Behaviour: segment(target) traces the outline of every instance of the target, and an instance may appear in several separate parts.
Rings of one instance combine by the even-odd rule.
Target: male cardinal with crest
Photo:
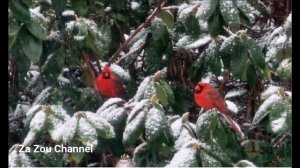
[[[218,91],[213,88],[210,84],[202,82],[200,82],[195,86],[194,91],[194,98],[197,105],[205,109],[206,110],[215,108],[219,111],[224,115],[226,119],[233,128],[238,134],[243,136],[243,134],[240,128],[227,113],[227,109],[226,104],[224,100],[221,96]]]
[[[110,64],[106,64],[103,69],[101,73],[98,76],[96,80],[96,85],[98,92],[99,90],[100,95],[106,98],[117,97],[121,97],[124,95],[125,91],[125,90],[121,82],[118,78],[116,74],[110,70]]]

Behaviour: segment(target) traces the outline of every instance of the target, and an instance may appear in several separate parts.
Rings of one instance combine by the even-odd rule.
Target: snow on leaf
[[[115,109],[109,113],[101,113],[99,116],[103,118],[114,127],[114,130],[116,134],[120,134],[122,130],[125,126],[127,114],[126,116],[126,110],[122,107],[120,107]]]
[[[270,121],[271,130],[276,134],[281,133],[283,133],[289,130],[287,123],[288,125],[287,121],[288,113],[291,113],[291,105],[289,101],[288,100],[284,100],[279,102],[272,107],[270,111],[270,117],[269,115]]]
[[[245,160],[241,160],[236,164],[235,164],[234,168],[239,167],[250,167],[248,168],[252,167],[256,167],[251,161]]]
[[[87,146],[91,146],[94,150],[98,143],[97,138],[97,133],[95,128],[88,122],[86,118],[82,117],[79,120],[77,131],[76,135],[78,136],[78,141],[80,141],[83,145]]]
[[[42,91],[35,99],[32,105],[42,104],[50,95],[50,91],[52,90],[52,87],[49,86],[43,90]]]
[[[22,152],[18,152],[17,149],[12,150],[9,154],[9,161],[8,159],[9,164],[8,167],[35,167],[34,163],[33,162],[27,154],[28,153]]]
[[[119,104],[124,103],[124,99],[123,101],[121,98],[111,98],[109,99],[103,103],[103,105],[98,109],[96,113],[98,114],[102,114],[102,110],[103,111],[109,107],[115,104]]]
[[[247,90],[245,89],[241,89],[239,90],[234,90],[230,91],[225,95],[225,99],[236,97],[238,97],[243,95],[247,93]]]
[[[30,130],[27,134],[22,144],[25,146],[31,146],[34,141],[35,141],[36,137],[36,135],[37,133]]]
[[[227,108],[229,111],[235,114],[239,113],[238,112],[238,108],[236,104],[231,101],[227,100],[224,102],[226,102]]]
[[[149,88],[150,81],[151,83],[153,77],[149,77],[149,76],[147,77],[143,80],[139,86],[137,91],[134,97],[134,100],[137,102],[143,99],[144,99],[144,95],[147,88],[148,86]]]
[[[85,112],[86,118],[89,123],[95,128],[96,128],[99,136],[106,139],[110,139],[115,137],[115,134],[114,129],[110,123],[109,123],[103,118],[99,115],[95,113],[91,112]]]
[[[269,110],[272,106],[282,99],[278,94],[273,94],[273,95],[266,99],[259,108],[256,112],[252,122],[253,126],[254,125],[258,124],[262,119],[268,115],[270,111]]]
[[[125,146],[130,146],[130,145],[135,143],[135,142],[138,138],[144,129],[144,125],[146,113],[144,110],[143,110],[139,112],[133,119],[129,121],[129,116],[127,119],[127,123],[125,129],[123,133],[123,142]]]
[[[64,144],[67,143],[73,139],[76,133],[78,124],[78,120],[74,115],[73,117],[69,119],[62,125],[56,129],[55,129],[51,135],[51,137],[54,141],[58,142],[62,140],[62,141]],[[69,129],[66,129],[67,128]]]
[[[33,118],[30,123],[30,130],[37,133],[42,130],[42,129],[44,126],[46,122],[47,116],[46,112],[44,110],[40,110],[42,111],[37,112],[35,116]]]
[[[154,142],[155,141],[160,138],[161,138],[162,133],[166,127],[166,122],[167,122],[163,109],[158,108],[154,106],[154,107],[150,109],[146,117],[145,128],[145,137],[147,142],[150,143]]]
[[[133,120],[136,116],[137,115],[142,111],[144,110],[142,109],[146,107],[145,106],[148,102],[148,100],[144,100],[146,99],[142,100],[134,106],[134,107],[129,114],[127,118],[126,124],[127,122],[127,124]]]
[[[268,86],[268,88],[264,90],[261,94],[261,100],[265,100],[272,95],[277,93],[279,91],[280,87],[272,85]]]
[[[177,152],[175,154],[170,162],[166,167],[198,167],[199,165],[197,157],[197,151],[198,153],[197,147],[196,149],[192,143],[191,145],[189,144],[194,142],[190,142],[190,143],[185,145],[185,147],[183,147]]]
[[[42,109],[44,107],[41,105],[34,105],[27,111],[26,116],[25,125],[29,125],[30,122],[36,113]]]
[[[205,36],[203,37],[202,37],[192,43],[185,46],[184,48],[189,49],[193,49],[201,47],[211,42],[212,40],[210,36]]]
[[[179,138],[178,137],[180,134],[182,130],[183,122],[182,124],[182,119],[180,118],[179,117],[176,121],[172,122],[171,127],[173,134],[175,138]]]
[[[239,27],[240,21],[239,14],[238,10],[233,1],[234,0],[220,0],[219,4],[220,6],[220,10],[223,17],[223,18],[228,25],[235,30],[237,30]]]
[[[203,20],[208,20],[211,15],[213,14],[216,9],[219,0],[202,0],[201,3],[200,8],[199,6],[198,10],[196,14],[196,18],[197,17]]]

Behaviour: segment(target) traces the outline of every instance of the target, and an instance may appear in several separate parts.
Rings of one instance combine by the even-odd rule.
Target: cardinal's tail
[[[244,138],[244,136],[243,132],[242,132],[240,127],[239,126],[229,115],[225,113],[226,114],[222,113],[220,113],[224,116],[225,116],[226,119],[236,132],[237,133],[243,138]]]

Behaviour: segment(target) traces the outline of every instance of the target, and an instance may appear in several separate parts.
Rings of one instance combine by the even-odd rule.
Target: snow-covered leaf
[[[15,146],[11,147],[16,149],[13,149],[13,150],[9,152],[8,165],[9,163],[8,167],[35,167],[33,160],[30,158],[26,152],[19,152],[17,151],[18,146]]]
[[[41,14],[39,10],[41,8],[36,8],[34,9],[29,9],[30,11],[31,18],[29,23],[25,25],[30,32],[31,33],[37,38],[42,40],[46,40],[47,38],[47,31],[49,20]]]
[[[139,86],[137,91],[134,97],[134,100],[137,102],[143,99],[147,99],[151,98],[151,97],[155,91],[154,89],[153,78],[152,76],[150,77],[151,76],[147,77],[143,80]]]
[[[103,105],[95,112],[98,114],[102,114],[104,110],[110,107],[111,106],[117,104],[115,105],[119,105],[123,103],[125,103],[123,102],[125,101],[120,98],[111,98],[109,99],[103,103]]]
[[[36,133],[40,132],[43,129],[46,122],[47,116],[46,112],[44,110],[40,110],[40,111],[36,113],[34,117],[32,119],[30,123],[30,130]]]
[[[127,124],[133,120],[136,116],[137,115],[142,111],[143,111],[146,106],[149,102],[150,101],[143,99],[145,100],[142,100],[135,105],[134,107],[130,112],[127,118],[126,124],[127,122]]]
[[[282,99],[278,94],[273,94],[273,95],[269,97],[261,104],[259,108],[256,112],[253,119],[252,124],[255,125],[257,124],[264,118],[269,114],[271,108],[278,102]]]
[[[201,3],[201,4],[197,11],[196,16],[203,20],[208,20],[210,16],[214,13],[218,4],[219,0],[202,0]]]
[[[224,102],[226,102],[227,108],[229,111],[235,114],[239,113],[238,112],[238,108],[236,104],[231,101],[227,100]]]
[[[199,162],[197,156],[199,144],[194,140],[195,141],[191,141],[186,144],[177,152],[175,154],[170,162],[166,167],[197,167],[199,166]]]
[[[50,95],[52,93],[50,93],[53,88],[49,86],[47,87],[41,91],[41,93],[35,98],[33,103],[32,105],[42,104]]]
[[[167,128],[166,123],[167,125],[167,121],[164,113],[165,113],[163,109],[161,107],[153,106],[148,112],[145,123],[145,135],[146,141],[150,144],[157,141],[158,139],[162,140],[162,135],[163,131]]]
[[[268,86],[268,88],[264,90],[261,94],[261,100],[265,100],[272,95],[277,93],[280,89],[280,87],[278,86],[277,86],[272,85]]]
[[[85,112],[86,118],[89,123],[95,128],[97,129],[97,132],[100,137],[107,139],[115,138],[115,134],[114,129],[110,123],[109,123],[103,118],[99,115],[95,113],[89,112]]]
[[[61,141],[65,144],[71,141],[74,137],[76,133],[78,124],[78,120],[77,117],[73,116],[73,117],[69,119],[62,125],[56,129],[54,131],[51,135],[51,137],[53,140],[58,142]],[[66,129],[67,128],[69,129]]]
[[[248,160],[241,160],[237,163],[236,163],[234,167],[256,167],[255,164]]]
[[[219,0],[220,10],[224,20],[232,29],[236,30],[240,29],[239,28],[240,23],[239,12],[233,1],[234,0]]]
[[[34,141],[35,141],[36,137],[36,135],[37,133],[32,131],[31,129],[27,134],[22,144],[22,145],[27,146],[31,146]]]
[[[145,126],[145,120],[147,112],[145,109],[140,109],[134,117],[130,117],[134,109],[133,109],[127,119],[126,124],[125,131],[124,129],[123,136],[123,143],[125,146],[129,146],[135,143],[135,142],[143,131]],[[133,119],[130,119],[131,118]]]
[[[292,74],[292,59],[290,58],[286,58],[288,59],[285,59],[280,63],[278,69],[277,67],[278,76],[280,76],[283,80],[287,80],[291,78]]]
[[[276,134],[287,132],[289,128],[288,126],[287,119],[288,115],[290,115],[292,110],[291,107],[292,109],[290,102],[287,100],[282,100],[284,101],[280,101],[274,105],[272,107],[270,110],[270,117],[269,115],[270,120],[270,124],[272,132]]]
[[[226,93],[228,94],[225,95],[225,99],[227,99],[241,96],[247,93],[247,90],[245,89],[240,89],[238,90],[232,90]]]
[[[77,134],[78,138],[77,140],[83,144],[83,145],[87,146],[91,146],[94,150],[98,143],[97,138],[97,133],[96,128],[95,128],[88,122],[86,118],[82,117],[79,120],[76,136]]]

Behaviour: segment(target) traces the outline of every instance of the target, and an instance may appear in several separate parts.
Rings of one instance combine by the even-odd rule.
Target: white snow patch
[[[280,87],[272,85],[271,84],[268,88],[261,93],[261,99],[264,100],[266,99],[273,94],[277,93],[279,91]]]
[[[238,97],[243,95],[247,93],[247,90],[245,89],[241,89],[239,90],[234,90],[230,91],[225,95],[225,99],[236,97]]]
[[[133,1],[131,3],[131,8],[132,10],[136,10],[140,8],[140,3]]]
[[[227,105],[227,109],[231,112],[235,114],[239,113],[238,112],[238,108],[236,104],[231,101],[227,100],[225,101]]]
[[[282,99],[281,98],[278,94],[273,94],[273,95],[266,99],[256,112],[252,122],[253,126],[254,125],[258,124],[264,117],[268,115],[269,111],[267,110],[269,109],[277,102]]]

